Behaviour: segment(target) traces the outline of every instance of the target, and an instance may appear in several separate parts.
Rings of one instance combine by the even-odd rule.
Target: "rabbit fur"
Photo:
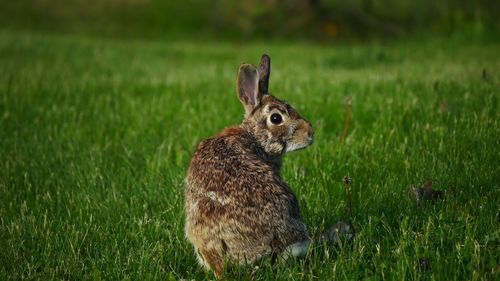
[[[307,229],[301,219],[298,202],[293,192],[280,175],[283,153],[304,148],[313,143],[313,130],[311,124],[300,116],[287,102],[277,99],[268,93],[268,83],[270,75],[270,57],[263,55],[258,69],[251,64],[242,64],[239,69],[237,81],[237,94],[245,110],[245,118],[239,126],[228,127],[216,135],[200,142],[193,154],[186,179],[185,196],[185,234],[188,241],[194,246],[195,252],[201,264],[213,271],[219,279],[222,275],[225,264],[241,264],[250,263],[265,255],[279,255],[283,257],[302,255],[307,251],[310,241]]]

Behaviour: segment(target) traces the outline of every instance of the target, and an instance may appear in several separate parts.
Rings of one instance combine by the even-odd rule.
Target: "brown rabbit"
[[[250,263],[267,254],[277,254],[284,257],[303,255],[307,250],[310,240],[306,227],[301,220],[297,198],[280,174],[283,153],[304,148],[313,143],[313,130],[311,124],[300,116],[287,102],[279,100],[268,93],[268,84],[270,73],[270,57],[263,54],[258,70],[251,64],[242,64],[239,69],[237,84],[237,94],[245,109],[245,117],[241,125],[227,128],[215,136],[202,141],[198,146],[192,158],[186,180],[185,199],[186,222],[185,229],[186,237],[193,246],[200,262],[215,273],[216,277],[221,277],[224,263],[237,264]]]

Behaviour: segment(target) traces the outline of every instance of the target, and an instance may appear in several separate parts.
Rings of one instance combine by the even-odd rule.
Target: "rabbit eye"
[[[275,113],[271,115],[270,119],[271,123],[275,124],[276,125],[282,123],[283,119],[282,121],[282,116],[280,114],[276,113]]]

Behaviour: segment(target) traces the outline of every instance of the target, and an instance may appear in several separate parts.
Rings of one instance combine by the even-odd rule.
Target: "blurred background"
[[[323,42],[362,40],[369,40],[375,38],[396,38],[427,33],[476,36],[494,38],[498,35],[499,25],[499,0],[437,0],[297,0],[197,0],[175,1],[143,0],[20,0],[18,1],[3,1],[0,11],[0,22],[4,29],[52,32],[67,32],[91,35],[133,38],[178,39],[186,39],[247,40],[251,39],[300,40]]]

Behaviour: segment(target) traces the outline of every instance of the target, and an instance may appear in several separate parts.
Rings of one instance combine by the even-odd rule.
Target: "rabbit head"
[[[242,126],[253,135],[258,143],[269,156],[279,156],[286,152],[302,149],[312,144],[314,132],[311,124],[300,116],[297,111],[286,102],[278,99],[268,93],[268,85],[270,74],[270,56],[263,55],[258,69],[250,64],[244,64],[240,66],[238,75],[237,88],[238,97],[242,103],[245,109],[245,117]]]

